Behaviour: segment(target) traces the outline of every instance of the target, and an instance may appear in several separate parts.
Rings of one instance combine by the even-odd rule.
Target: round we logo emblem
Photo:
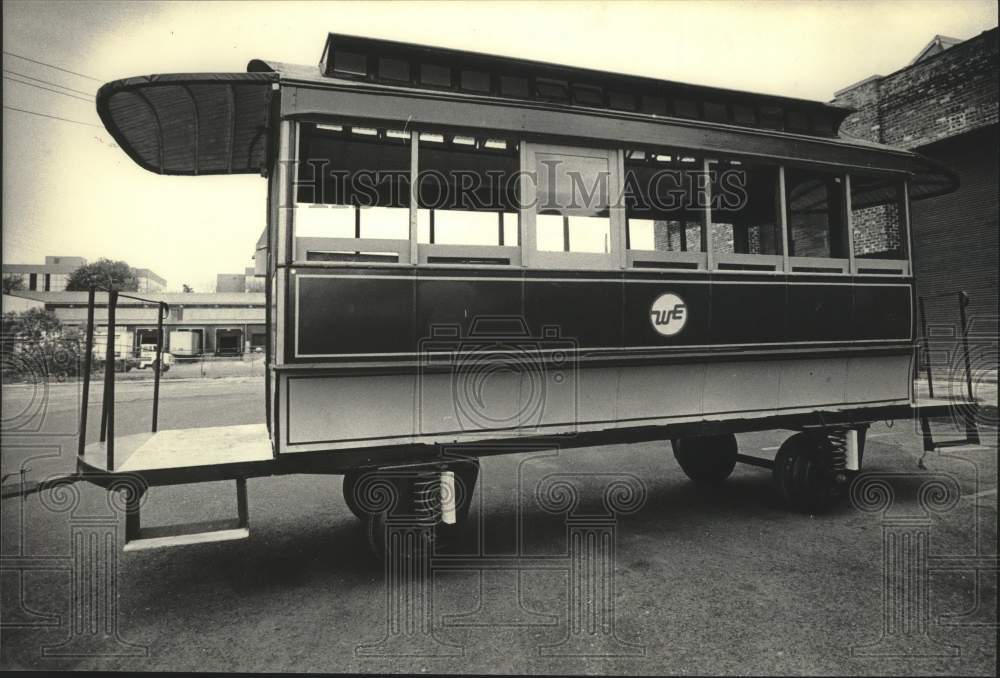
[[[650,312],[652,326],[658,333],[664,336],[672,336],[678,334],[683,328],[686,322],[687,316],[686,304],[678,295],[671,293],[661,294],[653,303]]]

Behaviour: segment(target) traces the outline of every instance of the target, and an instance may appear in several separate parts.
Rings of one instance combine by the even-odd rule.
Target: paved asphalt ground
[[[620,650],[639,651],[639,656],[546,657],[568,634],[567,571],[530,569],[530,560],[521,560],[520,601],[514,572],[436,572],[431,597],[432,632],[444,649],[462,656],[362,657],[357,648],[374,644],[387,635],[387,601],[383,567],[368,554],[362,526],[342,503],[340,477],[292,476],[249,480],[251,538],[243,541],[121,554],[123,527],[119,518],[117,548],[106,562],[116,567],[116,593],[98,619],[116,621],[118,637],[100,647],[139,656],[85,656],[98,644],[82,644],[69,656],[52,656],[67,639],[89,636],[89,619],[71,617],[72,610],[95,607],[72,603],[70,536],[80,517],[107,513],[104,490],[80,483],[80,504],[70,513],[56,513],[57,498],[44,505],[39,496],[3,501],[0,668],[57,669],[482,673],[745,674],[997,674],[997,570],[940,570],[946,556],[980,556],[995,568],[997,527],[997,430],[983,430],[983,446],[930,454],[919,470],[920,442],[910,422],[873,426],[864,463],[868,472],[888,473],[895,500],[886,514],[861,511],[849,502],[821,517],[791,513],[778,504],[766,470],[740,465],[722,488],[704,490],[686,480],[665,443],[574,450],[538,459],[526,454],[484,459],[476,503],[456,550],[474,550],[481,535],[488,554],[516,553],[519,494],[524,535],[521,554],[565,564],[566,520],[541,508],[534,490],[546,474],[633,473],[645,486],[645,504],[615,524],[613,613]],[[3,392],[3,473],[31,466],[30,478],[72,469],[78,386],[63,384],[40,393],[28,386],[7,386]],[[899,645],[901,635],[884,613],[883,538],[912,518],[925,518],[917,489],[932,475],[951,485],[926,523],[910,522],[902,528],[929,535],[925,550],[931,570],[926,579],[911,571],[910,586],[926,583],[926,612]],[[261,379],[165,380],[161,405],[161,429],[251,423],[263,420]],[[146,525],[225,517],[235,511],[231,483],[153,488],[142,517]],[[149,423],[151,384],[134,382],[118,386],[117,430],[122,434],[144,431]],[[742,452],[771,457],[787,433],[739,435]],[[601,477],[581,474],[580,513],[601,509]],[[862,647],[878,641],[886,629],[885,657],[858,657]],[[91,413],[91,440],[97,436],[97,408]]]

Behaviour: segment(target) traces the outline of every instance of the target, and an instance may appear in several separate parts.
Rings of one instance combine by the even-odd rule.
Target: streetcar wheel
[[[781,445],[774,461],[772,476],[776,490],[784,502],[795,510],[807,513],[819,513],[829,508],[847,494],[849,475],[838,462],[838,447],[826,432],[803,431],[792,435]]]
[[[720,434],[718,435],[684,438],[672,440],[674,455],[683,472],[696,483],[717,484],[725,480],[732,472],[737,461],[738,445],[734,434]]]
[[[391,551],[406,560],[416,559],[428,552],[433,553],[434,545],[439,541],[437,526],[431,525],[409,526],[405,529],[391,528],[387,525],[388,517],[386,512],[372,514],[367,520],[367,537],[369,548],[376,559],[384,561],[387,553]]]
[[[362,471],[348,471],[343,477],[342,491],[345,502],[348,508],[354,516],[361,520],[368,520],[371,514],[361,508],[356,493],[358,489],[358,482],[364,472]]]
[[[433,471],[396,478],[392,481],[399,493],[398,500],[391,508],[367,516],[367,534],[369,546],[374,556],[383,561],[390,552],[393,558],[412,559],[420,557],[433,550],[441,517],[440,484],[439,472]]]

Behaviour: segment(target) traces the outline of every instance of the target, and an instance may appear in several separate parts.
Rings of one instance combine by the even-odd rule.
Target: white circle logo
[[[686,305],[680,297],[672,293],[666,293],[659,296],[652,304],[650,312],[650,317],[653,328],[660,334],[664,336],[673,336],[680,332],[686,323],[687,315]]]

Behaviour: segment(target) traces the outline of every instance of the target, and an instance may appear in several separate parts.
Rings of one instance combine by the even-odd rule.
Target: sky
[[[995,0],[851,1],[836,0],[607,2],[202,2],[54,2],[6,0],[3,5],[3,262],[40,264],[46,255],[109,257],[158,272],[173,290],[189,283],[198,291],[211,291],[216,273],[243,271],[265,222],[265,180],[252,174],[226,177],[164,177],[142,170],[117,148],[96,114],[93,95],[102,82],[135,75],[178,72],[242,72],[252,57],[304,64],[318,64],[327,32],[334,31],[547,61],[693,83],[827,101],[835,91],[874,74],[885,75],[904,67],[937,33],[965,40],[998,25]],[[47,81],[77,90],[75,98],[29,86]],[[26,57],[78,73],[66,73],[18,57]],[[63,118],[55,121],[23,110]]]

